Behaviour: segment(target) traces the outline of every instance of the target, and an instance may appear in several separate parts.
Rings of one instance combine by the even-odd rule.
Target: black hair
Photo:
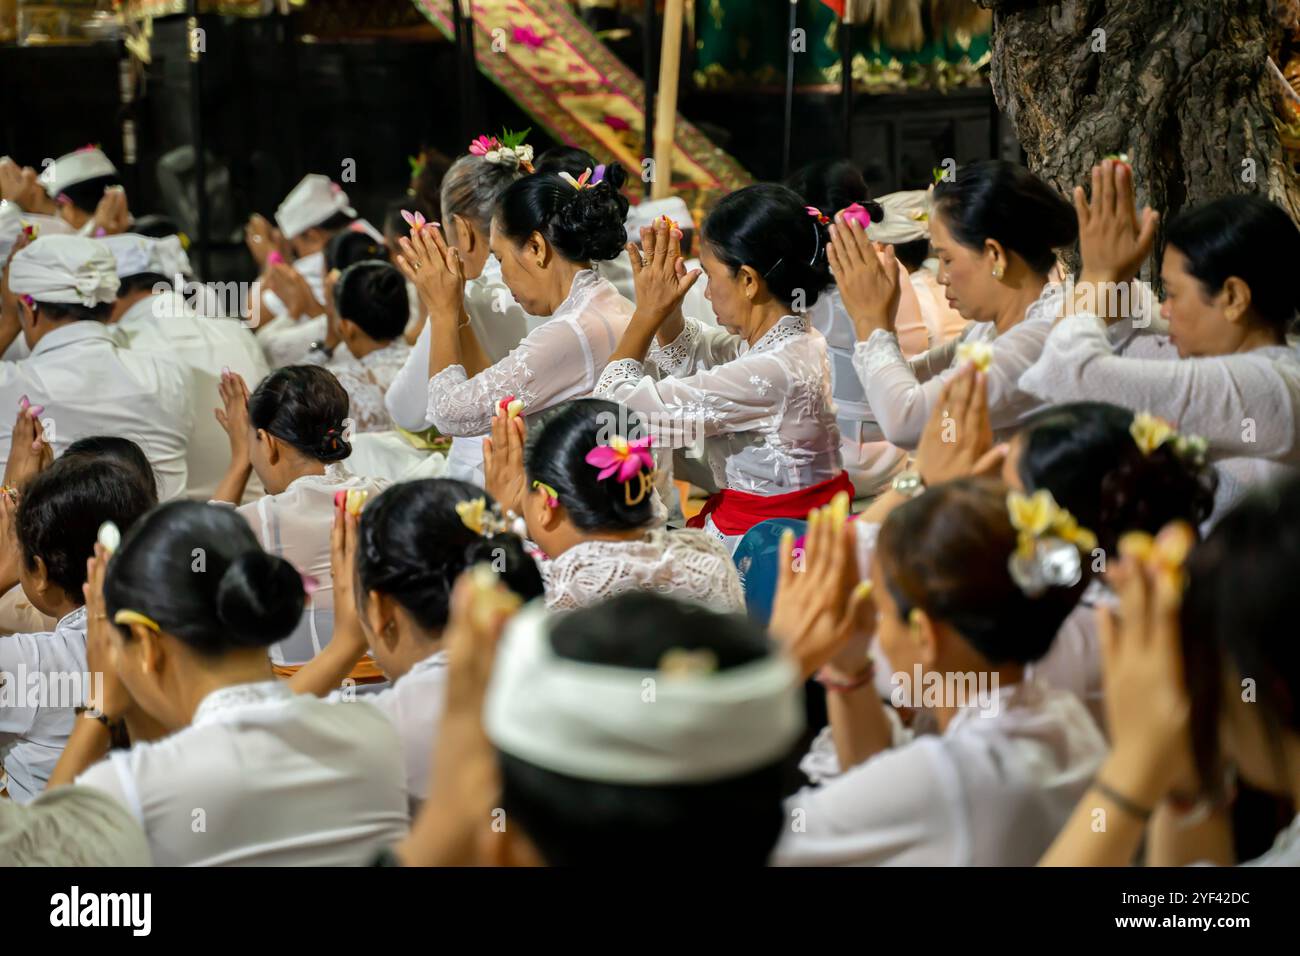
[[[151,500],[151,506],[157,503],[157,481],[152,465],[138,444],[122,436],[101,435],[83,437],[72,442],[63,453],[62,458],[81,455],[110,460],[121,464],[139,480]]]
[[[535,173],[553,173],[566,172],[577,178],[587,169],[595,169],[599,161],[589,152],[578,147],[558,145],[548,148],[537,155],[533,164]]]
[[[930,243],[928,238],[923,237],[907,242],[893,244],[893,249],[897,258],[909,272],[914,272],[923,267],[925,260],[930,256]]]
[[[596,782],[542,768],[505,752],[497,752],[502,775],[502,808],[518,823],[549,865],[623,865],[650,849],[676,861],[749,866],[764,866],[784,826],[782,757],[754,770],[707,782],[666,785],[637,785]],[[764,633],[743,615],[726,615],[658,594],[633,591],[556,618],[549,638],[558,657],[589,664],[654,671],[665,653],[674,649],[707,651],[715,656],[720,672],[760,660],[774,652]]]
[[[1287,213],[1272,201],[1257,195],[1233,195],[1197,205],[1180,213],[1169,222],[1166,232],[1167,243],[1187,258],[1187,271],[1199,281],[1208,295],[1219,292],[1228,278],[1236,276],[1250,288],[1252,308],[1264,322],[1285,334],[1295,318],[1300,301],[1290,271],[1300,259],[1300,231]]]
[[[946,622],[993,665],[1008,663],[1028,664],[1043,657],[1084,590],[1090,576],[1089,555],[1079,556],[1083,569],[1080,581],[1072,587],[1050,587],[1037,597],[1029,597],[1011,578],[1007,563],[1017,548],[1017,534],[1008,516],[1006,487],[1000,483],[982,479],[962,479],[938,485],[892,511],[880,529],[877,550],[885,583],[897,606],[899,619],[906,621],[913,609],[921,609],[933,620]]]
[[[354,323],[370,337],[379,341],[388,341],[401,336],[409,319],[409,303],[406,281],[397,268],[387,262],[364,260],[350,265],[342,272],[335,287],[335,297],[338,316]]]
[[[307,228],[302,231],[303,234],[313,229],[319,229],[332,234],[341,230],[345,230],[355,221],[354,217],[339,210],[323,221]]]
[[[1220,719],[1230,694],[1242,700],[1243,684],[1230,687],[1227,681],[1253,680],[1256,707],[1273,746],[1275,761],[1284,771],[1282,733],[1300,733],[1300,642],[1285,637],[1293,623],[1293,574],[1300,561],[1300,478],[1288,477],[1284,481],[1255,489],[1237,503],[1193,551],[1186,564],[1186,586],[1180,611],[1184,673],[1191,702],[1192,744],[1202,784],[1210,791],[1221,780]]]
[[[122,531],[130,527],[156,503],[156,497],[131,469],[105,456],[63,455],[27,483],[17,507],[15,526],[25,567],[34,571],[37,556],[44,562],[48,579],[80,605],[88,560],[93,554],[99,528],[105,521],[113,521]]]
[[[630,483],[620,482],[615,474],[601,481],[598,476],[601,469],[587,463],[585,457],[598,445],[609,445],[611,438],[638,439],[648,434],[642,418],[622,405],[602,399],[587,398],[566,402],[543,414],[528,436],[525,449],[525,469],[529,479],[543,482],[553,488],[573,523],[582,531],[626,530],[648,526],[654,519],[653,492],[645,493],[634,506],[626,502],[637,497],[636,478]]]
[[[308,456],[322,462],[341,461],[351,454],[351,446],[344,436],[349,409],[349,398],[347,392],[332,373],[318,365],[280,367],[263,380],[249,397],[248,410],[251,424],[286,442]]]
[[[162,238],[180,234],[180,226],[175,220],[163,214],[150,213],[133,220],[131,227],[131,231],[136,234],[152,238]]]
[[[796,170],[787,178],[785,185],[803,198],[806,205],[816,206],[825,216],[832,217],[839,211],[855,203],[860,203],[867,209],[873,222],[880,222],[886,215],[880,204],[869,199],[870,192],[860,169],[848,159],[823,159],[805,165]]]
[[[1029,418],[1020,429],[1022,451],[1017,468],[1027,493],[1047,488],[1059,505],[1067,509],[1081,525],[1097,534],[1099,546],[1108,554],[1114,554],[1118,539],[1129,530],[1154,534],[1171,521],[1183,520],[1195,527],[1207,520],[1213,508],[1217,476],[1212,468],[1178,452],[1172,440],[1145,455],[1132,436],[1133,411],[1102,402],[1079,402],[1050,407]]]
[[[106,322],[112,313],[113,302],[102,303],[92,306],[86,306],[79,303],[52,303],[35,300],[35,305],[38,319],[42,315],[49,320],[58,321],[70,320]]]
[[[577,189],[553,172],[534,173],[511,184],[502,195],[496,218],[506,236],[518,245],[537,231],[566,259],[572,262],[605,261],[614,259],[622,252],[627,241],[624,223],[629,207],[629,200],[619,192],[627,176],[619,163],[609,163],[601,182],[589,188]]]
[[[324,256],[326,273],[334,269],[342,270],[358,262],[369,260],[389,261],[388,250],[382,241],[377,240],[368,233],[362,230],[344,229],[330,238],[325,247]]]
[[[357,572],[361,597],[373,590],[393,597],[425,629],[442,629],[447,624],[451,591],[459,575],[479,562],[491,566],[508,587],[526,601],[542,595],[544,587],[536,562],[525,551],[520,537],[504,532],[485,537],[468,528],[455,510],[457,504],[483,498],[489,509],[494,503],[480,488],[459,480],[436,478],[395,484],[367,503],[361,515],[357,553]]]
[[[99,203],[103,198],[107,188],[121,185],[121,179],[120,174],[114,173],[107,175],[99,176],[74,184],[63,187],[60,194],[67,197],[74,207],[86,213],[93,214]]]
[[[139,273],[133,275],[120,278],[117,294],[117,298],[121,299],[138,292],[147,292],[151,294],[159,284],[166,286],[168,290],[174,289],[174,281],[161,274],[155,273]]]
[[[300,573],[287,561],[263,551],[248,523],[233,509],[192,501],[172,501],[153,509],[126,534],[107,567],[104,592],[109,619],[125,608],[144,614],[195,651],[207,657],[217,657],[233,651],[266,647],[289,636],[299,624],[306,598]]]
[[[1054,250],[1072,244],[1078,237],[1077,217],[1073,205],[1052,188],[1024,167],[1004,160],[987,160],[960,167],[954,179],[941,181],[933,188],[933,208],[958,242],[971,249],[982,250],[987,239],[995,240],[1008,250],[1019,254],[1035,272],[1046,275],[1057,261]]]
[[[804,310],[814,305],[821,293],[832,281],[827,257],[828,227],[807,212],[805,200],[789,188],[775,184],[756,184],[729,194],[716,205],[703,224],[702,237],[715,256],[727,266],[733,275],[744,265],[760,273],[772,295],[788,307],[793,307],[797,296],[802,291]]]

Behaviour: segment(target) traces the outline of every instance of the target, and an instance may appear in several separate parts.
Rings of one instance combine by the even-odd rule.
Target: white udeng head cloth
[[[109,248],[116,262],[116,274],[121,278],[152,273],[171,279],[178,274],[185,276],[190,275],[190,263],[178,237],[173,235],[161,238],[154,238],[128,233],[103,237],[98,240]]]
[[[77,304],[88,307],[114,302],[120,283],[113,254],[103,242],[79,236],[60,235],[39,238],[13,255],[10,265],[9,286],[14,295],[28,295],[39,302]]]
[[[99,148],[91,146],[64,155],[45,168],[38,180],[44,187],[51,198],[55,198],[68,187],[92,179],[104,176],[117,176],[117,169],[104,153]]]
[[[307,174],[294,188],[277,209],[275,216],[278,226],[286,239],[291,239],[311,228],[317,226],[341,212],[351,217],[356,217],[356,211],[350,205],[346,193],[326,176],[319,174]]]
[[[801,689],[793,666],[780,654],[727,670],[684,675],[579,662],[557,656],[551,646],[546,610],[534,603],[513,619],[502,639],[483,715],[487,734],[499,750],[544,769],[589,781],[633,785],[703,784],[746,773],[783,758],[803,728]]]
[[[891,193],[877,198],[877,202],[883,207],[885,214],[883,221],[871,225],[867,231],[868,238],[874,241],[889,244],[901,244],[929,238],[929,225],[930,199],[928,190],[913,190]]]

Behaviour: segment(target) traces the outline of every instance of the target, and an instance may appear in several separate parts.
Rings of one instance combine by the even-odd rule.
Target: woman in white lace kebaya
[[[356,432],[389,431],[395,426],[385,405],[385,394],[413,351],[402,338],[409,307],[405,280],[395,267],[385,262],[372,260],[354,263],[344,270],[330,288],[327,280],[327,300],[334,300],[329,316],[334,340],[309,351],[306,362],[322,365],[335,375],[348,394],[350,402],[350,419]]]
[[[543,588],[536,564],[517,536],[483,527],[488,504],[480,488],[461,481],[438,478],[399,483],[366,503],[359,517],[338,504],[331,545],[335,599],[334,636],[328,647],[289,679],[289,687],[297,693],[313,693],[334,703],[349,704],[356,697],[348,690],[335,690],[368,650],[393,686],[364,696],[390,719],[401,741],[408,795],[413,815],[428,794],[436,736],[446,704],[448,656],[442,638],[448,622],[452,589],[458,577],[474,564],[488,564],[511,590],[525,601],[542,595]]]
[[[251,472],[255,471],[268,494],[238,508],[265,550],[292,563],[309,583],[309,591],[298,627],[270,647],[271,659],[279,676],[289,676],[329,644],[333,631],[333,596],[330,557],[330,539],[336,496],[350,492],[378,493],[388,482],[352,475],[342,463],[352,450],[344,435],[349,397],[331,373],[317,366],[288,366],[267,377],[250,396],[240,376],[223,375],[218,416],[231,439],[231,466],[214,495],[214,503],[239,504]],[[384,676],[369,657],[358,664],[349,676],[359,682],[381,682]]]
[[[465,277],[461,319],[463,344],[469,352],[480,346],[487,365],[501,361],[527,334],[527,317],[502,280],[500,264],[489,248],[491,221],[502,194],[514,182],[531,170],[525,158],[531,154],[526,144],[507,150],[483,150],[482,137],[471,145],[471,151],[451,165],[442,181],[440,200],[445,242],[459,254]],[[425,319],[409,356],[387,392],[386,405],[396,425],[410,432],[422,432],[435,425],[429,414],[429,356],[433,331],[432,319]],[[462,436],[454,441],[448,465],[454,477],[481,477],[481,440]],[[422,221],[419,215],[406,213],[413,227]],[[410,284],[411,294],[419,296],[415,284]]]
[[[971,323],[958,337],[909,361],[900,352],[891,311],[902,277],[891,247],[880,260],[858,223],[837,222],[831,244],[831,264],[841,296],[858,332],[854,363],[866,391],[871,413],[886,440],[914,449],[939,393],[964,356],[978,358],[988,377],[990,415],[995,434],[1007,436],[1044,402],[1020,389],[1020,377],[1038,357],[1060,307],[1061,289],[1048,279],[1055,262],[1054,249],[1073,242],[1077,234],[1076,214],[1065,199],[1022,167],[1004,161],[987,161],[963,167],[952,182],[940,182],[934,189],[930,229],[932,246],[940,261],[939,279],[954,307]],[[1138,333],[1131,324],[1111,330],[1117,348],[1135,348],[1155,357],[1164,342],[1161,337]]]
[[[808,214],[800,197],[782,185],[763,184],[739,190],[720,201],[703,225],[701,263],[708,276],[708,295],[722,328],[710,328],[681,314],[680,303],[699,273],[687,273],[680,255],[680,231],[663,221],[643,233],[643,251],[632,261],[637,274],[637,310],[621,343],[601,377],[595,394],[621,402],[642,415],[658,444],[703,455],[715,483],[715,493],[691,525],[706,528],[733,546],[754,523],[777,517],[803,517],[841,491],[854,492],[842,464],[825,340],[794,307],[814,305],[831,279],[826,267],[826,226]],[[663,375],[658,380],[644,372],[647,359]]]
[[[1168,223],[1162,269],[1165,299],[1160,307],[1180,359],[1154,362],[1116,353],[1111,330],[1125,321],[1096,290],[1130,281],[1150,253],[1154,239],[1154,213],[1139,218],[1134,204],[1132,174],[1127,164],[1110,161],[1094,169],[1091,205],[1077,192],[1082,238],[1083,268],[1073,309],[1052,328],[1039,361],[1022,378],[1023,389],[1048,401],[1103,400],[1150,412],[1175,424],[1181,431],[1202,436],[1221,476],[1217,508],[1220,512],[1251,485],[1278,478],[1300,465],[1300,356],[1285,338],[1298,306],[1292,271],[1300,257],[1300,231],[1283,210],[1262,197],[1236,195],[1191,208]]]
[[[436,227],[424,226],[403,240],[399,266],[417,287],[429,313],[431,333],[428,372],[428,419],[444,436],[483,436],[490,432],[492,417],[502,399],[520,400],[529,416],[572,398],[589,395],[631,315],[633,306],[593,270],[591,263],[615,258],[624,247],[627,200],[618,191],[626,176],[620,166],[612,164],[580,179],[541,172],[516,181],[504,192],[491,225],[490,248],[501,264],[502,277],[520,306],[531,315],[550,316],[502,360],[490,364],[465,329],[458,327],[463,300],[464,272],[458,252],[447,245]]]
[[[568,609],[593,605],[627,590],[654,591],[723,611],[743,611],[744,605],[739,577],[726,548],[711,535],[695,529],[672,531],[661,528],[654,497],[655,464],[652,439],[640,417],[614,402],[578,398],[544,415],[524,442],[523,420],[503,413],[494,419],[492,438],[484,444],[488,489],[502,505],[523,516],[530,537],[543,552],[539,559],[549,608]]]

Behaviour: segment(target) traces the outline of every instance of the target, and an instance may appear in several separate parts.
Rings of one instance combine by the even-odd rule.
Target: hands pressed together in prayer
[[[879,247],[868,238],[865,230],[857,218],[849,218],[841,211],[830,228],[831,238],[827,251],[831,272],[845,308],[853,323],[858,341],[866,341],[875,330],[893,331],[896,326],[904,273],[891,245]]]
[[[421,226],[412,226],[409,237],[399,237],[401,251],[395,262],[403,275],[416,287],[422,304],[434,322],[450,322],[453,328],[460,325],[464,308],[464,293],[465,283],[464,266],[458,251],[448,244],[437,223],[426,223]]]
[[[625,246],[631,260],[637,307],[618,347],[610,358],[611,362],[630,358],[642,363],[656,335],[661,344],[668,344],[681,333],[684,323],[681,307],[684,298],[701,274],[701,269],[687,270],[681,252],[682,231],[661,218],[651,226],[641,228],[641,246],[630,242]]]
[[[526,426],[522,416],[511,417],[504,411],[493,416],[491,434],[483,443],[483,455],[485,478],[485,489],[503,509],[522,515],[524,497],[527,492],[524,462],[524,448],[526,437]]]
[[[1091,201],[1082,186],[1076,186],[1073,195],[1079,226],[1081,266],[1074,299],[1064,305],[1066,311],[1086,311],[1112,323],[1126,316],[1110,313],[1111,296],[1108,288],[1131,282],[1152,252],[1160,215],[1147,206],[1139,215],[1136,204],[1132,167],[1120,160],[1107,159],[1092,168]]]

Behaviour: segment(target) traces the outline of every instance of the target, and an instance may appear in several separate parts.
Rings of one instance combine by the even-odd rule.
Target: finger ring
[[[93,616],[95,620],[107,620],[107,613],[97,613]]]

